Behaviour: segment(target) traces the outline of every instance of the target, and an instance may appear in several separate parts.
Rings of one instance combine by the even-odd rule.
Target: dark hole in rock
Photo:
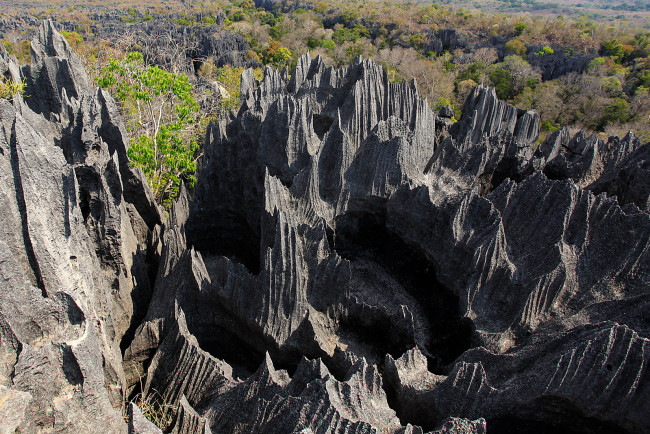
[[[424,316],[424,320],[429,331],[423,351],[429,360],[429,369],[436,373],[446,373],[446,367],[465,351],[471,347],[474,328],[470,320],[459,316],[459,298],[437,280],[434,266],[417,246],[408,245],[386,228],[386,211],[384,199],[377,198],[361,205],[362,212],[350,211],[337,218],[334,243],[336,252],[343,257],[353,261],[363,258],[371,259],[383,267],[385,271],[394,277],[415,300]],[[384,320],[360,328],[354,324],[355,333],[381,350],[397,358],[413,344],[399,341],[399,335],[395,333],[381,333],[393,327]],[[424,326],[415,321],[416,326]]]
[[[319,138],[321,141],[324,136],[330,129],[333,122],[333,118],[323,115],[314,114],[312,117],[312,122],[314,130]]]
[[[258,229],[251,227],[243,216],[228,212],[217,215],[205,215],[205,213],[194,213],[188,220],[186,224],[186,236],[188,248],[192,247],[202,253],[203,257],[210,256],[224,256],[244,265],[251,274],[258,274],[260,267],[260,237]]]
[[[259,368],[264,359],[264,353],[260,351],[235,334],[224,327],[212,325],[195,324],[190,328],[190,332],[196,337],[201,349],[208,352],[214,357],[224,361],[231,365],[233,369],[233,375],[237,378],[246,379]]]
[[[199,75],[199,71],[201,67],[204,63],[199,58],[199,57],[195,51],[193,51],[190,53],[192,61],[192,66],[194,74]]]
[[[62,366],[64,374],[68,383],[74,386],[82,385],[84,381],[84,377],[82,373],[76,357],[69,346],[65,345],[62,348]]]
[[[103,213],[103,209],[101,200],[99,197],[99,192],[101,181],[98,174],[88,167],[82,166],[75,168],[75,175],[76,175],[79,187],[79,206],[85,223],[89,217],[93,217],[96,221],[100,221]]]
[[[387,353],[396,359],[413,346],[413,338],[400,339],[407,332],[394,324],[389,316],[377,309],[373,309],[363,306],[353,311],[350,316],[342,320],[338,332],[342,344],[348,345],[347,350],[365,358],[371,363],[380,364]],[[345,372],[341,372],[342,376],[345,376]]]
[[[611,364],[607,364],[606,367],[608,371],[612,371],[613,368]]]
[[[566,158],[555,158],[549,162],[545,165],[542,171],[547,178],[551,180],[566,180],[569,176],[569,170],[567,166]]]
[[[568,400],[556,397],[546,397],[536,401],[529,410],[522,410],[516,415],[507,415],[487,420],[487,434],[513,434],[517,433],[548,434],[566,433],[571,434],[630,434],[628,431],[610,422],[605,422],[592,417],[586,416]]]
[[[505,179],[510,179],[516,182],[521,182],[525,177],[531,173],[520,173],[519,169],[520,165],[519,161],[515,158],[508,157],[504,157],[497,165],[492,173],[483,174],[479,176],[480,185],[479,194],[483,196],[488,194],[498,187]]]
[[[80,200],[79,204],[82,215],[84,222],[86,222],[90,213],[90,198],[88,192],[85,190],[81,189],[80,192]]]
[[[291,378],[295,373],[301,360],[304,355],[298,352],[291,352],[283,351],[269,350],[269,354],[276,370],[285,370]],[[313,357],[306,357],[309,359],[313,359]]]

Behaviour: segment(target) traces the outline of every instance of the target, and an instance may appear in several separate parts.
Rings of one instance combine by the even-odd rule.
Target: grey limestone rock
[[[129,434],[162,434],[162,431],[158,428],[144,416],[138,406],[131,402],[128,406],[129,430]]]
[[[531,65],[540,69],[542,73],[543,80],[550,80],[555,79],[570,73],[581,73],[585,71],[590,63],[598,55],[595,53],[580,53],[574,52],[571,48],[554,46],[554,55],[535,55],[545,47],[541,45],[533,45],[528,47],[527,54],[525,58]]]
[[[581,432],[648,432],[650,265],[650,215],[648,211],[648,148],[632,135],[604,141],[562,129],[536,148],[540,117],[499,101],[493,89],[477,86],[467,98],[462,117],[440,141],[441,120],[419,96],[416,82],[391,83],[382,67],[361,57],[338,71],[306,53],[291,75],[268,68],[259,83],[250,70],[242,76],[239,111],[207,129],[205,150],[194,191],[182,187],[166,221],[151,197],[142,173],[128,167],[128,139],[114,102],[106,92],[91,89],[63,39],[48,22],[40,30],[31,67],[20,68],[2,52],[1,73],[23,75],[43,99],[0,101],[0,273],[8,290],[0,292],[0,391],[6,423],[23,431],[46,429],[69,431],[145,432],[152,429],[132,405],[129,425],[119,415],[122,398],[131,391],[162,397],[175,409],[169,432],[426,433],[540,432],[546,430]]]
[[[27,97],[0,101],[0,202],[2,209],[0,247],[0,272],[5,283],[0,303],[3,361],[0,376],[7,400],[7,423],[24,432],[56,430],[63,432],[89,432],[101,427],[109,432],[127,432],[127,427],[121,415],[126,392],[132,383],[125,373],[120,345],[126,346],[145,312],[151,293],[146,260],[151,231],[162,217],[141,177],[128,167],[128,138],[112,98],[101,90],[93,90],[79,58],[73,54],[65,40],[48,21],[41,26],[32,46],[32,65],[19,69],[14,59],[0,53],[5,70],[12,75],[18,71],[28,84]],[[139,186],[131,182],[140,178]]]
[[[409,432],[485,432],[486,426],[551,424],[581,430],[618,428],[633,431],[644,427],[644,388],[629,382],[644,364],[644,351],[633,349],[622,357],[619,348],[644,348],[648,325],[635,320],[641,307],[629,312],[625,299],[647,300],[649,215],[638,208],[620,207],[626,202],[644,203],[644,148],[631,136],[603,145],[581,135],[571,140],[561,131],[535,150],[540,118],[499,101],[492,89],[477,87],[467,99],[463,117],[442,143],[435,143],[436,117],[417,97],[416,83],[391,84],[379,66],[360,59],[338,72],[307,55],[301,58],[290,80],[268,68],[261,83],[244,72],[240,94],[243,105],[236,117],[208,128],[206,154],[192,200],[184,195],[174,208],[164,274],[155,287],[161,301],[152,306],[141,334],[146,337],[159,317],[172,324],[184,322],[198,345],[232,368],[231,384],[217,394],[201,393],[187,402],[214,430],[273,431],[284,425],[292,431],[335,432],[369,428]],[[360,417],[341,405],[326,384],[348,384],[342,389],[361,397],[377,387],[354,379],[361,366],[381,366],[387,403]],[[315,425],[306,401],[328,402],[328,418]],[[606,395],[589,377],[596,366],[605,366],[601,380],[613,390]],[[561,176],[552,176],[553,162],[562,156],[569,163]],[[634,188],[620,193],[625,175],[639,178]],[[563,367],[574,354],[583,354],[580,368]],[[553,383],[570,368],[576,383]],[[600,348],[611,348],[602,362],[595,356]],[[164,346],[178,332],[170,324]],[[287,367],[291,375],[275,370],[274,363]],[[313,394],[322,383],[328,395]],[[179,397],[183,388],[168,386]],[[366,398],[353,398],[361,409]],[[302,355],[319,362],[299,361]],[[590,189],[611,194],[595,196]],[[400,418],[392,423],[392,408]]]
[[[179,403],[176,416],[170,432],[173,434],[212,434],[206,419],[198,414],[191,406],[185,397],[182,397]]]

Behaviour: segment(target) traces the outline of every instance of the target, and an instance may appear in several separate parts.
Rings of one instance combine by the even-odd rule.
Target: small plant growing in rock
[[[16,82],[9,78],[0,81],[0,98],[3,99],[11,100],[15,94],[24,95],[25,83],[22,79]]]
[[[173,422],[176,413],[178,409],[174,406],[170,405],[168,401],[168,395],[163,397],[159,392],[153,390],[146,394],[139,392],[130,400],[125,400],[123,407],[123,417],[128,423],[128,416],[126,411],[131,403],[136,405],[144,417],[155,425],[165,433]],[[139,391],[144,390],[144,386],[146,374],[143,375],[138,372],[139,380]]]
[[[170,427],[173,421],[177,408],[168,404],[167,400],[154,390],[151,394],[145,395],[141,393],[137,394],[131,402],[138,406],[139,409],[142,415],[164,432]]]

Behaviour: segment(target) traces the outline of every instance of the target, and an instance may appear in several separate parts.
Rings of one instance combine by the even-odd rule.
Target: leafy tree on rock
[[[506,43],[504,47],[506,52],[513,53],[517,55],[522,57],[526,55],[527,49],[525,44],[521,40],[517,39],[512,39]]]
[[[127,118],[127,127],[133,138],[128,153],[132,166],[142,168],[158,202],[168,207],[178,191],[182,179],[191,187],[195,181],[196,159],[199,146],[193,136],[193,130],[199,116],[199,107],[192,95],[192,87],[186,74],[177,74],[168,72],[156,66],[145,66],[142,54],[137,52],[131,52],[122,60],[112,59],[97,79],[99,85],[103,88],[111,91],[121,105],[123,112]]]
[[[294,54],[287,48],[282,46],[279,41],[275,40],[271,40],[265,53],[264,58],[265,63],[271,64],[277,68],[285,66],[289,67],[294,59]]]

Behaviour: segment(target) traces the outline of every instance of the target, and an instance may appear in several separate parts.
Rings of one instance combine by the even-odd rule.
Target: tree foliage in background
[[[133,138],[128,151],[132,166],[142,168],[158,202],[168,208],[176,196],[182,179],[191,187],[195,181],[196,162],[199,146],[193,134],[193,127],[199,118],[199,107],[192,95],[192,87],[186,74],[178,74],[170,73],[156,66],[145,66],[142,54],[137,52],[131,52],[123,59],[112,59],[96,80],[101,87],[110,91],[120,104],[127,119],[127,127]]]
[[[2,43],[8,54],[16,56],[17,59],[20,64],[29,64],[31,61],[31,56],[30,52],[31,40],[22,40],[14,42],[10,41],[11,40],[2,39]]]
[[[527,50],[525,45],[521,40],[517,39],[512,39],[506,43],[504,47],[507,52],[510,52],[518,55],[522,57],[525,56]]]
[[[498,14],[484,2],[479,5],[466,0],[453,5],[427,2],[370,2],[363,0],[283,0],[267,11],[257,7],[253,0],[210,0],[184,3],[185,9],[171,12],[157,0],[153,6],[119,6],[126,21],[166,20],[189,26],[215,25],[223,11],[227,17],[215,37],[229,31],[243,35],[250,47],[245,59],[280,67],[293,67],[298,56],[310,49],[312,56],[320,55],[327,66],[343,67],[359,54],[385,65],[391,82],[416,77],[420,93],[434,108],[443,100],[451,101],[460,114],[466,96],[475,84],[494,86],[501,97],[518,107],[538,109],[542,128],[541,140],[549,132],[564,124],[602,134],[624,134],[631,129],[644,141],[650,140],[650,28],[640,17],[635,21],[610,20],[616,16],[608,4],[611,19],[588,15],[583,5],[571,12],[563,6],[561,12],[546,15]],[[60,17],[77,22],[80,26],[65,35],[94,76],[110,58],[121,58],[130,50],[142,51],[146,59],[165,57],[160,55],[150,56],[144,50],[153,44],[141,44],[143,35],[133,33],[129,44],[112,45],[91,35],[92,18],[78,6],[75,11],[66,10]],[[194,133],[200,143],[203,136],[200,125],[238,107],[239,75],[237,68],[223,69],[217,79],[217,65],[208,79],[219,86],[199,84],[194,89],[194,96],[208,116],[198,123]],[[579,56],[594,57],[586,70],[573,72],[551,79],[541,79],[540,72],[552,64],[556,55],[559,61],[572,63]],[[22,63],[29,63],[29,41],[19,41],[24,35],[10,31],[5,33],[3,43],[9,52],[18,56]],[[443,29],[455,29],[467,45],[437,47],[434,42]],[[174,61],[197,51],[196,47],[166,42],[161,49]],[[537,9],[543,3],[533,0],[489,0],[500,5]],[[176,71],[166,63],[161,64],[162,69]],[[48,17],[54,18],[54,8],[48,8]],[[630,27],[645,24],[645,29]]]
[[[275,40],[271,40],[268,45],[268,47],[263,54],[264,63],[270,64],[277,68],[281,68],[285,66],[290,67],[295,57],[293,53],[287,48],[281,45],[279,41]]]
[[[239,102],[241,75],[244,71],[244,67],[234,67],[227,64],[221,67],[216,67],[212,60],[208,60],[201,65],[198,74],[203,78],[213,82],[219,87],[219,96],[218,115],[223,118],[231,110],[237,110],[239,107]],[[261,81],[263,77],[263,71],[260,67],[253,70],[256,79]]]

